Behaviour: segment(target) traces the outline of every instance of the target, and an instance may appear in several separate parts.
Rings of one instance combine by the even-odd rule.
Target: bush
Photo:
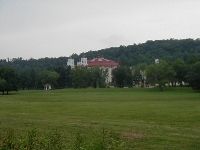
[[[7,129],[4,133],[0,134],[0,150],[67,150],[65,149],[75,150],[121,150],[125,149],[125,142],[120,138],[118,134],[114,133],[114,132],[103,129],[99,132],[99,130],[90,135],[89,134],[85,135],[79,131],[69,137],[72,139],[68,142],[65,137],[57,130],[52,130],[48,133],[43,133],[39,132],[35,129],[30,130],[25,133],[27,134],[24,134],[20,133],[20,135],[15,131],[11,129]]]

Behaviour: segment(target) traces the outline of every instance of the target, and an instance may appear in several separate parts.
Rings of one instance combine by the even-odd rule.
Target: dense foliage
[[[96,57],[102,57],[115,60],[119,62],[123,65],[128,65],[130,66],[140,64],[142,63],[149,64],[153,63],[156,58],[158,58],[164,60],[170,60],[168,61],[174,60],[178,58],[188,62],[193,61],[197,59],[200,60],[200,41],[198,38],[197,40],[189,39],[180,40],[170,39],[171,40],[167,40],[147,41],[146,43],[135,45],[137,44],[126,46],[114,47],[100,50],[96,51],[91,51],[84,53],[80,54],[80,56],[75,55],[71,55],[76,59],[82,57],[86,57],[90,59]]]
[[[183,60],[186,62],[193,62],[199,60],[200,60],[200,40],[198,39],[195,40],[191,39],[187,39],[181,40],[169,39],[171,40],[167,40],[147,41],[146,43],[135,45],[137,44],[127,46],[113,47],[96,51],[89,51],[85,53],[81,53],[80,55],[74,54],[70,56],[76,60],[76,61],[80,59],[82,57],[86,57],[90,59],[98,57],[102,57],[118,61],[119,62],[123,65],[134,66],[142,63],[149,64],[153,63],[156,58],[164,60],[168,60],[170,61],[174,60],[178,58]],[[16,58],[9,61],[5,60],[0,60],[0,67],[3,66],[10,66],[15,68],[18,70],[28,69],[33,68],[38,69],[45,68],[49,68],[62,67],[66,66],[67,61],[67,57],[60,57],[58,58],[48,58],[34,59],[24,60],[21,58]]]
[[[161,89],[163,89],[164,86],[168,83],[172,83],[172,84],[174,83],[175,71],[172,66],[165,62],[161,62],[158,64],[153,64],[148,66],[146,70],[147,80],[148,83],[154,84],[158,84]]]
[[[4,95],[4,92],[7,92],[8,95],[8,92],[13,90],[17,90],[17,76],[15,70],[11,68],[6,68],[6,67],[4,68],[0,68],[0,90]]]
[[[102,88],[106,86],[106,82],[107,70],[103,70],[99,68],[75,67],[77,68],[73,69],[70,69],[72,68],[65,66],[67,67],[60,67],[52,69],[24,69],[23,71],[19,70],[16,70],[10,67],[2,67],[0,70],[0,90],[4,95],[4,92],[8,92],[13,90],[22,89],[41,89],[45,88],[46,85],[51,85],[52,88],[71,88],[69,87],[78,88],[84,88],[89,87],[98,88]]]
[[[166,85],[171,86],[177,86],[189,85],[194,89],[200,89],[199,85],[200,71],[199,73],[200,51],[200,40],[184,39],[186,40],[177,40],[169,39],[171,40],[149,41],[142,44],[126,46],[123,46],[96,51],[90,51],[79,55],[75,54],[70,56],[77,61],[82,57],[86,57],[89,59],[96,57],[102,57],[115,60],[120,62],[120,67],[112,71],[113,78],[111,85],[118,87],[123,87],[142,86],[140,87],[159,86],[162,90]],[[0,60],[0,90],[2,93],[19,89],[43,89],[45,84],[51,84],[53,88],[62,88],[71,87],[78,88],[95,87],[93,88],[102,87],[106,87],[106,81],[107,71],[98,68],[76,67],[74,70],[67,66],[67,57],[62,57],[58,58],[46,58],[25,60],[21,58],[17,58],[9,60]],[[158,58],[161,62],[156,65],[153,61]]]
[[[95,87],[93,88],[101,87],[105,87],[105,83],[106,77],[107,72],[101,69],[97,68],[91,68],[79,67],[75,68],[77,69],[72,70],[72,80],[73,86],[74,88],[78,88]]]
[[[120,87],[121,87],[121,88],[125,86],[132,87],[133,83],[131,69],[128,67],[121,66],[121,67],[114,69],[112,73],[113,75],[113,82],[115,86]]]
[[[188,81],[193,89],[198,90],[200,89],[200,61],[198,62],[197,62],[191,66],[189,71],[186,77]]]

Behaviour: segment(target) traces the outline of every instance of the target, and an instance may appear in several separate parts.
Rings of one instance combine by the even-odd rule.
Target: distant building
[[[74,63],[74,59],[70,59],[72,58],[68,59],[67,64],[67,66],[71,66],[69,67],[73,68],[75,67]]]
[[[119,65],[119,63],[112,60],[110,60],[103,58],[95,58],[91,60],[87,60],[87,58],[81,58],[80,62],[77,62],[77,66],[90,67],[90,68],[93,67],[98,67],[104,70],[107,70],[108,72],[106,80],[106,83],[111,83],[112,81],[112,73],[113,69],[117,68]],[[70,66],[72,67],[70,68],[75,68],[74,61],[74,59],[68,59],[67,65]]]
[[[106,83],[111,83],[112,81],[112,73],[113,69],[117,68],[119,65],[119,63],[112,60],[110,60],[103,58],[95,58],[93,59],[88,61],[88,65],[86,66],[91,67],[98,67],[104,70],[108,70],[108,74],[106,79]]]
[[[79,62],[77,62],[77,66],[87,66],[88,65],[87,60],[87,58],[81,58],[81,61]]]
[[[155,59],[155,64],[159,64],[159,59]]]

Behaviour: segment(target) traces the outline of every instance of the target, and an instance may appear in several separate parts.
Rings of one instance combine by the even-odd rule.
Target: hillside
[[[191,57],[193,60],[195,56],[196,59],[200,58],[200,41],[199,39],[195,40],[191,39],[187,39],[179,40],[171,39],[169,40],[164,40],[148,41],[145,43],[140,44],[136,45],[137,44],[127,46],[113,47],[96,51],[90,51],[85,53],[81,53],[79,57],[86,57],[90,59],[96,57],[104,57],[110,59],[112,59],[118,61],[122,64],[127,65],[134,65],[142,63],[152,63],[156,58],[168,60],[173,60],[178,58],[182,59],[186,61],[190,61]],[[76,56],[77,55],[72,55],[72,57]]]
[[[167,60],[174,60],[178,58],[182,59],[185,61],[189,61],[193,60],[200,59],[200,40],[198,39],[195,40],[191,39],[185,39],[181,40],[169,39],[171,40],[166,40],[148,41],[145,43],[140,44],[136,45],[137,44],[127,46],[113,47],[95,51],[90,51],[83,53],[79,55],[75,54],[70,55],[77,61],[82,57],[86,57],[90,59],[97,57],[102,57],[115,60],[119,62],[123,65],[136,65],[141,63],[145,63],[148,64],[153,63],[156,58]],[[24,60],[21,58],[17,58],[13,59],[9,62],[5,60],[0,60],[0,67],[3,66],[10,66],[21,70],[28,68],[33,68],[37,69],[50,68],[61,67],[66,66],[67,62],[67,57],[61,57],[57,58],[48,58],[34,59]]]

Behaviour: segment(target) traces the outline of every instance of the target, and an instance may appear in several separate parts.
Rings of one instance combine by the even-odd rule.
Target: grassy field
[[[200,93],[194,92],[191,89],[169,89],[163,92],[155,89],[74,89],[70,89],[50,91],[20,91],[7,96],[0,96],[0,131],[3,135],[4,131],[8,129],[14,129],[16,133],[23,133],[34,128],[40,133],[46,132],[57,129],[62,135],[67,136],[69,141],[71,135],[79,133],[83,136],[85,141],[91,141],[99,137],[101,133],[105,131],[110,133],[114,133],[119,141],[123,141],[121,145],[121,149],[177,149],[200,149]]]

